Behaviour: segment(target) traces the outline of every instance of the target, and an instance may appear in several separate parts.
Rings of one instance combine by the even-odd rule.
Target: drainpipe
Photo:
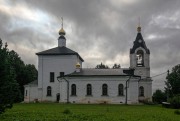
[[[123,73],[127,74],[128,76],[129,74],[129,77],[126,81],[126,91],[125,104],[127,104],[128,92],[127,88],[128,90],[128,83],[130,80],[133,75],[134,77],[134,70],[136,69],[131,68],[127,70],[123,70]]]
[[[129,82],[131,78],[131,74],[127,80],[126,79],[126,93],[125,102],[126,106],[127,104],[128,93],[127,92],[128,92],[127,88],[128,90],[128,82]]]
[[[139,101],[139,82],[141,81],[141,77],[140,75],[138,82],[138,103]]]
[[[69,103],[69,81],[65,78],[63,76],[63,78],[67,83],[67,103]]]

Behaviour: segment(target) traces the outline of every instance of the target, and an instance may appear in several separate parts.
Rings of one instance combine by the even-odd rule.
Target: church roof
[[[90,76],[130,76],[128,75],[124,73],[123,74],[123,70],[129,70],[129,68],[114,69],[96,69],[88,68],[84,68],[79,72],[74,72],[70,74],[64,76],[71,77],[75,77]]]
[[[137,34],[136,38],[134,42],[133,48],[130,49],[130,54],[135,53],[135,50],[140,47],[144,48],[147,54],[150,54],[150,52],[146,45],[141,33],[140,32],[138,33]],[[142,41],[139,41],[140,40]]]
[[[40,55],[75,55],[79,56],[80,60],[83,61],[84,61],[78,53],[64,46],[60,47],[56,47],[48,50],[46,50],[35,54]]]

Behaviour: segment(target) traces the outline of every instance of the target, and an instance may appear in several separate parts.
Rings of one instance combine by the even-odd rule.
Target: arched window
[[[51,96],[52,90],[50,86],[48,86],[47,89],[47,96]]]
[[[119,96],[123,96],[124,94],[124,88],[123,84],[119,84],[118,89],[118,94]]]
[[[92,88],[91,84],[87,84],[87,95],[92,95]]]
[[[145,87],[141,86],[139,88],[139,96],[144,96],[144,88]]]
[[[73,84],[71,86],[71,94],[72,96],[76,96],[76,86],[77,85]]]
[[[102,87],[102,94],[103,96],[107,96],[108,94],[108,88],[107,84],[103,84]]]
[[[141,67],[144,66],[144,52],[142,50],[138,50],[136,55],[137,61],[137,66]]]

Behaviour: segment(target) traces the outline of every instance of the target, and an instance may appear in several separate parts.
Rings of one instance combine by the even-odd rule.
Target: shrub
[[[174,97],[170,99],[170,103],[172,107],[173,108],[177,109],[180,108],[180,95],[176,95],[178,96],[174,96]]]
[[[69,109],[65,109],[63,112],[63,114],[71,114],[71,111]]]
[[[162,92],[162,91],[158,89],[159,90],[157,90],[153,93],[153,97],[151,98],[153,98],[153,102],[156,103],[161,104],[162,102],[166,102],[166,96],[165,92]]]
[[[175,110],[174,113],[178,115],[180,115],[180,110]]]

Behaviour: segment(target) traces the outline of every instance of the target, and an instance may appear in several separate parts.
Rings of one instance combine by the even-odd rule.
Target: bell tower
[[[131,68],[135,69],[134,74],[140,76],[141,76],[141,80],[140,80],[138,85],[139,85],[138,89],[139,93],[139,101],[145,101],[143,100],[150,101],[152,100],[152,81],[150,77],[150,51],[147,47],[141,33],[141,29],[140,24],[137,28],[137,35],[135,40],[133,44],[133,46],[130,50],[130,68]]]
[[[137,28],[137,35],[132,48],[130,50],[130,68],[134,68],[135,70],[135,75],[143,76],[142,77],[142,78],[146,77],[150,77],[150,51],[147,47],[141,33],[141,29],[140,24]]]

